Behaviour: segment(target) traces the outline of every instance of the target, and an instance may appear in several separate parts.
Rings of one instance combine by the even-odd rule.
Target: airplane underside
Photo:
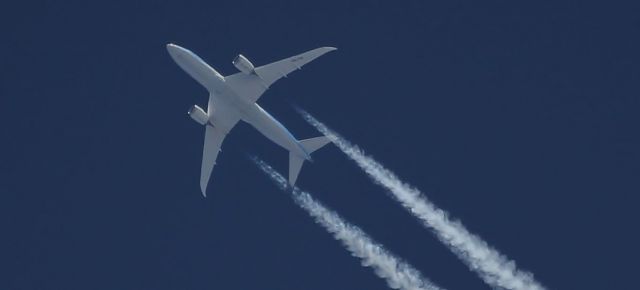
[[[244,56],[240,55],[232,62],[240,72],[230,76],[224,77],[208,65],[199,57],[190,51],[173,44],[167,44],[169,53],[179,66],[209,91],[210,95],[206,111],[195,104],[188,112],[192,119],[205,127],[205,140],[203,150],[200,185],[202,193],[205,197],[210,177],[223,141],[230,130],[241,120],[248,123],[270,140],[289,151],[289,185],[294,185],[305,160],[311,160],[310,154],[330,142],[329,138],[322,136],[299,141],[278,121],[256,103],[259,98],[270,85],[291,72],[299,69],[305,64],[322,55],[336,49],[329,47],[324,47],[309,51],[302,54],[259,67],[254,67]]]

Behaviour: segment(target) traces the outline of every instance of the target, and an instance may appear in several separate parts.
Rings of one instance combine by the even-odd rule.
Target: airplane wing
[[[310,51],[278,61],[262,66],[255,68],[255,74],[246,74],[241,72],[225,77],[225,80],[229,87],[240,96],[247,98],[253,102],[257,101],[262,94],[274,83],[279,79],[286,76],[290,73],[301,68],[306,64],[328,52],[335,50],[337,49],[333,47],[322,47]]]
[[[206,197],[206,189],[209,182],[212,171],[216,163],[217,156],[221,150],[221,146],[224,139],[228,133],[237,123],[241,118],[238,116],[230,115],[231,110],[227,110],[220,104],[213,106],[213,96],[210,96],[209,103],[209,110],[217,109],[213,111],[214,116],[213,121],[213,127],[210,123],[206,125],[201,170],[200,186],[203,195]]]

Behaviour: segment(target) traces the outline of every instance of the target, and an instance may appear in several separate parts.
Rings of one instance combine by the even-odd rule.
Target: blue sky
[[[284,194],[246,157],[255,154],[286,174],[287,153],[244,123],[227,136],[205,200],[198,191],[203,129],[185,114],[192,104],[204,105],[208,93],[174,64],[164,46],[171,41],[192,50],[225,76],[236,72],[230,61],[240,52],[257,66],[324,45],[340,48],[272,86],[258,102],[301,139],[319,134],[294,111],[293,105],[302,107],[358,145],[423,193],[551,289],[632,289],[636,262],[640,138],[638,134],[640,23],[637,4],[562,1],[521,3],[505,1],[368,1],[262,1],[177,1],[88,3],[84,1],[26,1],[2,5],[0,56],[0,121],[3,137],[0,165],[0,212],[1,228],[0,289],[388,289],[385,283],[346,251]],[[301,174],[297,184],[417,268],[425,276],[446,289],[489,289],[486,285],[339,151],[330,147],[317,152]]]

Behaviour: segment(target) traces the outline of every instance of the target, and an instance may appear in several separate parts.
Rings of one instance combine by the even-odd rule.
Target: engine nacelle
[[[193,105],[188,112],[189,116],[195,121],[200,124],[203,125],[207,124],[209,121],[209,117],[208,115],[203,109],[196,105]]]
[[[242,72],[246,74],[250,74],[254,73],[254,65],[245,57],[241,54],[239,54],[232,62],[235,67]]]

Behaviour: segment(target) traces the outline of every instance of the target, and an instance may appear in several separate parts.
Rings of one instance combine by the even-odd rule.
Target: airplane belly
[[[224,82],[224,78],[214,69],[196,55],[189,51],[181,48],[170,47],[169,51],[171,56],[178,65],[193,78],[199,83],[209,90],[211,91],[215,86],[221,86]]]
[[[253,104],[253,108],[245,113],[245,117],[244,120],[255,128],[262,134],[270,140],[289,151],[297,154],[304,158],[306,158],[308,154],[302,149],[293,135],[278,121],[256,104]]]

